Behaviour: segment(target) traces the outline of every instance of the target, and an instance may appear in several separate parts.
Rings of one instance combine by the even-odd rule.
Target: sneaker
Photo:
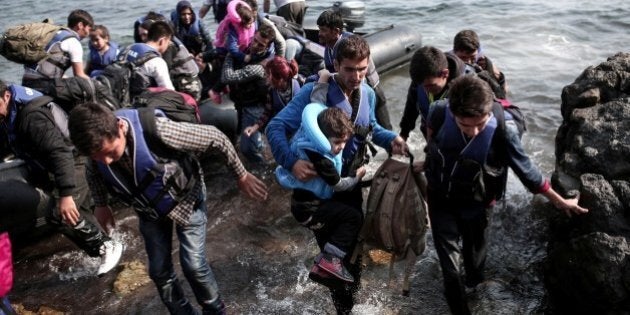
[[[97,272],[97,276],[101,276],[113,269],[117,265],[120,260],[122,254],[123,248],[123,244],[117,241],[113,240],[109,240],[104,242],[100,249],[101,264],[100,265]]]
[[[333,276],[329,273],[323,269],[319,268],[317,264],[314,264],[309,273],[309,279],[315,282],[323,285],[329,288],[338,288],[342,286],[344,282]]]
[[[216,104],[221,104],[222,102],[221,94],[217,92],[216,92],[211,89],[209,92],[209,96],[212,101]]]
[[[321,269],[327,272],[331,275],[341,280],[346,282],[353,283],[354,279],[353,277],[347,270],[343,265],[341,259],[337,257],[330,254],[324,253],[316,265]]]

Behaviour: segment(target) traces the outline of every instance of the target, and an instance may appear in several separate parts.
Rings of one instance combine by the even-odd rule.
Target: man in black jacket
[[[101,276],[116,266],[120,259],[123,247],[121,243],[111,239],[106,235],[93,223],[82,216],[78,209],[88,210],[91,202],[88,186],[85,177],[85,158],[77,155],[70,141],[67,126],[67,114],[52,99],[32,89],[16,85],[8,85],[0,80],[0,115],[1,129],[6,132],[9,144],[16,155],[25,160],[30,167],[32,175],[43,175],[41,180],[34,180],[33,185],[42,188],[52,174],[54,190],[50,192],[56,197],[57,205],[46,214],[46,222],[56,227],[90,256],[101,257],[101,264],[96,272]]]

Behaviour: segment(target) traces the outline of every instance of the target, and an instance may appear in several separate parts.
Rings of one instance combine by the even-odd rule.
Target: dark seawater
[[[390,24],[412,25],[423,35],[423,44],[450,50],[454,34],[463,29],[473,29],[480,35],[484,51],[506,75],[510,89],[509,97],[522,108],[528,119],[529,132],[522,138],[526,149],[547,176],[554,168],[554,137],[560,122],[560,94],[563,86],[570,84],[587,67],[597,65],[616,52],[628,50],[627,32],[630,27],[630,1],[549,1],[533,0],[511,1],[411,1],[401,0],[379,1],[367,0],[366,5],[366,24],[360,31],[370,32]],[[309,232],[298,228],[288,212],[288,198],[260,204],[240,197],[226,172],[219,171],[210,184],[208,238],[209,256],[231,314],[333,314],[333,308],[324,290],[307,279],[309,260],[317,251]],[[547,311],[546,293],[542,284],[541,267],[545,257],[545,213],[555,211],[539,197],[532,197],[512,175],[509,182],[508,205],[495,208],[492,218],[486,283],[468,297],[475,314],[538,314]],[[145,286],[132,296],[119,297],[111,292],[112,275],[99,279],[88,275],[95,270],[97,261],[82,254],[61,237],[52,237],[21,252],[16,263],[16,284],[10,299],[34,310],[42,304],[71,313],[157,314],[166,313],[152,285]],[[429,247],[417,264],[410,298],[398,295],[398,287],[387,288],[387,267],[369,263],[363,278],[363,287],[355,310],[355,314],[448,314],[448,309],[442,294],[441,275],[429,234]],[[70,9],[81,8],[92,13],[97,23],[109,27],[113,40],[123,44],[132,42],[132,22],[149,10],[166,10],[175,6],[176,1],[121,0],[103,1],[4,1],[0,29],[19,23],[50,17],[63,24]],[[382,81],[388,100],[392,121],[396,126],[401,117],[409,81],[407,67],[386,74]],[[120,213],[119,230],[116,236],[128,245],[123,260],[146,259],[134,217]],[[0,58],[0,79],[19,84],[22,72],[21,67]],[[333,1],[308,1],[308,16],[315,17]],[[411,148],[420,156],[423,143],[416,132],[410,139]],[[206,18],[205,23],[212,29],[217,28],[212,19]],[[285,194],[274,184],[270,193]],[[272,182],[270,174],[262,174],[268,183]]]

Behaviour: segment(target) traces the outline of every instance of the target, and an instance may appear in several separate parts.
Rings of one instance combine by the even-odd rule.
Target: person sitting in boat
[[[344,24],[342,14],[338,11],[330,9],[321,13],[316,21],[319,29],[318,36],[320,44],[325,45],[324,58],[325,68],[330,72],[335,72],[334,63],[337,45],[342,38],[352,35],[352,33],[343,31]],[[376,111],[376,117],[379,124],[387,129],[392,130],[392,126],[386,105],[387,101],[384,92],[379,85],[380,79],[372,58],[369,58],[368,71],[366,78],[368,85],[373,88],[377,96]]]
[[[45,219],[47,224],[55,228],[69,239],[91,257],[101,257],[101,262],[96,271],[96,275],[102,275],[113,269],[119,263],[124,245],[104,234],[91,220],[85,218],[87,214],[92,212],[89,188],[85,178],[86,168],[86,159],[75,151],[69,137],[67,115],[61,107],[53,102],[52,98],[30,88],[17,85],[8,85],[0,79],[0,129],[7,137],[8,143],[15,155],[27,163],[30,170],[29,183],[55,197],[55,206],[46,207]]]
[[[171,18],[174,28],[174,35],[182,42],[189,52],[195,56],[203,52],[213,48],[212,43],[212,39],[201,20],[197,16],[190,2],[186,0],[182,0],[177,3],[176,10],[171,13]]]
[[[89,73],[90,77],[94,77],[101,73],[106,66],[112,64],[116,59],[119,52],[117,43],[110,40],[110,35],[108,29],[103,25],[95,25],[90,33],[89,52],[89,56],[86,68],[86,73]]]
[[[400,136],[406,140],[409,136],[409,133],[414,129],[417,118],[421,115],[421,121],[420,130],[426,139],[426,120],[429,110],[430,104],[436,101],[447,97],[450,83],[454,79],[467,73],[473,70],[466,66],[464,62],[455,55],[450,53],[445,53],[437,48],[430,46],[424,46],[414,53],[410,61],[409,72],[411,80],[408,90],[405,107],[403,113],[400,123]]]
[[[233,0],[228,5],[228,14],[219,25],[216,32],[214,44],[216,48],[215,58],[223,59],[229,53],[238,65],[244,64],[256,61],[252,60],[252,55],[245,52],[247,50],[256,30],[254,23],[255,16],[250,6],[245,2],[238,0]],[[209,92],[209,96],[215,104],[222,104],[221,94],[226,86],[218,80]]]
[[[485,55],[480,42],[479,37],[475,31],[471,30],[462,30],[455,35],[453,43],[453,48],[452,52],[467,64],[472,66],[476,71],[477,75],[485,81],[489,83],[494,93],[497,98],[504,99],[507,97],[508,89],[504,73],[499,70],[490,59]]]

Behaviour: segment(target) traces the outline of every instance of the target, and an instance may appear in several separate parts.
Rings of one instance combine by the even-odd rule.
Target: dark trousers
[[[50,211],[46,216],[47,223],[53,226],[61,233],[67,237],[90,256],[95,257],[100,256],[100,248],[102,244],[110,238],[106,235],[92,221],[85,219],[85,214],[91,211],[91,198],[88,184],[86,180],[86,161],[84,157],[75,158],[75,180],[76,186],[73,198],[77,207],[82,213],[77,225],[73,226],[69,226],[63,222],[57,205],[50,207]]]
[[[476,209],[471,209],[462,204],[453,204],[435,192],[430,191],[428,201],[431,224],[435,248],[439,258],[444,280],[445,294],[450,309],[453,314],[471,314],[467,305],[464,285],[473,287],[484,280],[483,273],[487,251],[486,242],[486,229],[488,225],[487,209],[483,207]],[[460,258],[462,254],[466,276],[464,281],[461,276]],[[458,242],[462,239],[462,249]]]
[[[296,1],[298,2],[293,2],[285,5],[277,9],[276,15],[283,17],[287,21],[296,23],[302,26],[303,24],[303,20],[305,15],[306,7],[306,1]]]
[[[338,314],[350,314],[354,304],[356,295],[359,289],[361,269],[361,260],[360,256],[354,264],[350,263],[351,256],[357,241],[357,237],[363,223],[362,199],[361,188],[359,187],[351,191],[335,193],[332,199],[328,200],[310,203],[300,203],[295,201],[295,193],[292,202],[292,213],[299,222],[304,222],[311,215],[311,219],[305,226],[312,229],[321,252],[326,243],[331,243],[347,253],[343,260],[344,265],[356,281],[351,284],[346,284],[330,290],[332,299]]]

